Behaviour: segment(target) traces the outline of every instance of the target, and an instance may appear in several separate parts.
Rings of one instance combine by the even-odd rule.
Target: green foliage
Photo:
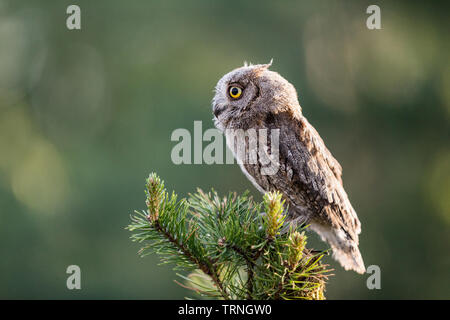
[[[206,194],[201,190],[185,199],[178,201],[176,194],[169,195],[164,187],[164,182],[153,172],[148,178],[146,184],[147,210],[142,212],[135,211],[131,218],[133,222],[126,228],[134,233],[131,237],[133,241],[144,242],[145,246],[138,252],[143,256],[151,252],[155,252],[160,255],[162,263],[171,263],[177,268],[192,272],[188,276],[178,275],[186,281],[182,286],[193,290],[202,296],[223,299],[324,299],[324,289],[329,271],[320,261],[325,252],[315,253],[305,248],[307,237],[291,226],[288,232],[281,232],[285,224],[285,208],[278,192],[264,194],[263,203],[256,203],[245,193],[241,196],[232,193],[221,199],[214,190]],[[260,213],[263,207],[266,213]]]

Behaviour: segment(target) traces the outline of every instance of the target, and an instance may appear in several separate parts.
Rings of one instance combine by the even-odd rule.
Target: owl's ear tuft
[[[254,65],[254,70],[253,72],[257,75],[258,75],[262,72],[266,70],[272,65],[273,59],[271,59],[271,60],[268,64],[264,64]]]
[[[271,66],[273,62],[273,58],[272,58],[269,63],[265,64],[257,64],[255,65],[250,62],[244,61],[244,67],[255,67],[255,69],[267,69]]]
[[[273,59],[274,58],[270,59],[270,62],[265,64],[260,64],[254,67],[258,67],[256,68],[259,69],[264,70],[269,69],[272,64],[273,60]]]

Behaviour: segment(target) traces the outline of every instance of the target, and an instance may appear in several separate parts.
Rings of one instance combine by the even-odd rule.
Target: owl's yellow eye
[[[238,99],[242,94],[242,89],[239,87],[235,86],[231,86],[229,89],[229,93],[230,97],[234,99]]]

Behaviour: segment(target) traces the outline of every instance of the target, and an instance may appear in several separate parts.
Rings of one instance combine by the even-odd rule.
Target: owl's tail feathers
[[[323,241],[327,242],[331,246],[333,253],[332,255],[334,259],[338,261],[345,270],[352,270],[360,274],[364,274],[366,270],[362,257],[357,244],[354,240],[348,239],[347,238],[342,231],[319,224],[311,223],[310,228],[319,234]]]
[[[350,248],[346,248],[345,251],[339,248],[337,248],[332,245],[333,253],[333,258],[341,264],[345,270],[352,270],[360,274],[364,274],[366,270],[361,254],[357,246],[351,246]]]

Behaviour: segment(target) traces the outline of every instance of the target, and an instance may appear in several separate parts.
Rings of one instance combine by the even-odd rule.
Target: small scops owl
[[[341,166],[326,147],[318,133],[302,114],[295,88],[290,83],[277,73],[269,70],[270,64],[244,66],[236,69],[223,76],[217,84],[213,104],[215,126],[225,134],[227,142],[244,173],[260,192],[277,191],[282,193],[289,207],[288,219],[296,223],[308,224],[323,240],[328,242],[333,251],[333,257],[347,270],[353,270],[359,273],[365,273],[365,267],[358,246],[358,236],[361,231],[361,225],[344,189],[341,176],[342,172]],[[276,164],[275,170],[265,170],[269,163]],[[256,133],[256,141],[250,142]]]

